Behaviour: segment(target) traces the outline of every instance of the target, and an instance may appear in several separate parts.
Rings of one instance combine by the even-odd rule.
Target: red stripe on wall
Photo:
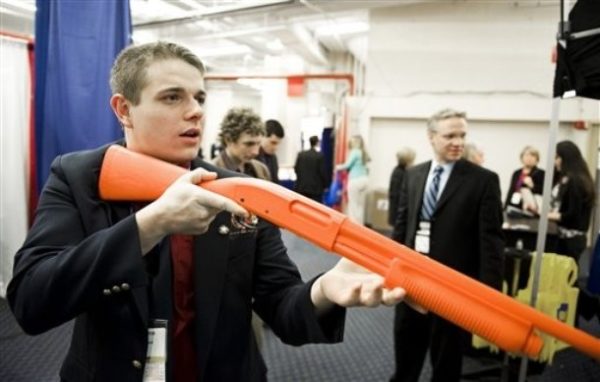
[[[29,41],[28,46],[29,65],[30,73],[30,104],[29,127],[29,199],[28,208],[29,226],[32,225],[34,212],[36,210],[38,201],[37,186],[37,170],[36,165],[37,161],[36,154],[35,131],[35,60],[34,43]]]

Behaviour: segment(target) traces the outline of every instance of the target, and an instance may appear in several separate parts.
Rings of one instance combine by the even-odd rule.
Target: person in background
[[[294,168],[296,175],[296,179],[294,187],[294,191],[299,193],[320,203],[323,201],[323,191],[327,188],[328,180],[325,168],[325,161],[323,156],[317,149],[319,142],[319,137],[317,135],[309,137],[310,149],[300,152],[297,157]]]
[[[278,147],[285,135],[283,127],[277,120],[271,119],[265,122],[266,131],[264,136],[261,139],[261,144],[257,159],[266,165],[271,175],[271,180],[275,183],[279,183],[278,173],[279,169],[278,160],[276,155],[276,151]]]
[[[389,186],[389,194],[388,223],[393,227],[396,221],[401,187],[404,176],[406,170],[413,165],[416,155],[415,151],[411,148],[407,147],[402,147],[396,154],[397,164],[391,175]]]
[[[544,174],[544,170],[538,168],[539,159],[539,151],[535,148],[528,145],[523,148],[520,155],[520,160],[522,164],[522,168],[515,170],[511,177],[509,189],[505,200],[504,207],[512,206],[519,209],[530,210],[534,210],[531,212],[537,212],[537,206],[527,206],[523,205],[522,189],[527,189],[532,195],[541,195],[543,192]]]
[[[346,162],[336,166],[336,170],[347,170],[349,174],[348,181],[348,216],[356,222],[360,224],[364,224],[364,217],[366,197],[368,185],[368,170],[366,166],[370,159],[364,144],[363,138],[359,135],[352,136],[348,144],[350,150]]]
[[[557,253],[573,257],[577,262],[587,243],[587,236],[595,200],[595,193],[594,184],[588,167],[579,149],[573,142],[566,140],[557,143],[556,150],[555,168],[556,172],[555,181],[551,196],[551,211],[548,215],[549,219],[557,222],[558,228],[558,234]]]
[[[463,158],[477,165],[482,166],[485,160],[483,151],[480,146],[473,142],[465,143],[464,149]]]
[[[259,152],[261,140],[265,133],[264,125],[260,117],[255,112],[248,108],[232,108],[226,114],[221,123],[221,128],[219,136],[223,149],[217,157],[211,162],[218,167],[238,172],[257,178],[267,180],[271,180],[271,175],[266,165],[256,159]]]
[[[267,372],[250,326],[251,311],[256,311],[283,342],[294,345],[339,342],[343,338],[345,307],[393,304],[401,300],[405,293],[401,288],[383,289],[383,278],[367,272],[346,260],[340,260],[333,268],[305,283],[288,255],[278,228],[264,220],[253,217],[233,201],[196,185],[204,181],[245,175],[215,167],[196,157],[201,141],[205,98],[204,67],[199,58],[186,48],[172,43],[158,42],[129,46],[118,55],[111,72],[111,106],[124,131],[125,141],[119,143],[129,150],[192,170],[179,177],[156,201],[148,203],[106,201],[98,198],[99,171],[108,146],[59,156],[54,162],[40,198],[33,224],[24,243],[15,256],[13,277],[7,288],[8,303],[17,321],[27,334],[39,334],[74,319],[71,344],[60,372],[61,382],[94,382],[164,380],[168,382],[207,381],[266,381]]]
[[[497,289],[502,286],[502,279],[504,240],[502,232],[502,207],[498,174],[462,159],[467,127],[466,113],[446,108],[431,116],[427,124],[427,133],[435,158],[406,170],[399,200],[398,214],[392,235],[393,239],[441,263]],[[418,381],[428,349],[433,370],[432,381],[456,382],[460,380],[463,355],[469,334],[452,323],[433,313],[422,315],[405,304],[398,304],[396,308],[394,327],[395,361],[396,369],[392,381]]]

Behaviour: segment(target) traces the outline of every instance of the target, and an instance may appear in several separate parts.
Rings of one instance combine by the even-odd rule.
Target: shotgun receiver
[[[287,229],[328,251],[337,253],[373,272],[383,276],[387,287],[403,287],[410,298],[418,304],[468,331],[476,334],[510,352],[523,354],[535,359],[544,344],[536,332],[542,331],[576,348],[600,361],[600,340],[586,333],[548,316],[493,289],[386,237],[349,220],[345,215],[273,183],[253,178],[225,178],[201,183],[201,187],[232,199],[253,213],[276,225]],[[101,199],[115,201],[151,201],[156,199],[179,177],[184,174],[187,170],[151,157],[136,153],[116,145],[108,148],[103,162],[99,180],[99,191]]]

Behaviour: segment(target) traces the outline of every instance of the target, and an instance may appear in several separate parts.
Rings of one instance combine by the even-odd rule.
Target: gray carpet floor
[[[298,381],[325,381],[329,382],[344,381],[386,381],[393,371],[393,341],[392,336],[393,308],[356,308],[348,311],[344,343],[332,345],[309,345],[294,347],[282,344],[267,327],[264,333],[263,354],[269,370],[269,380],[275,382]],[[58,382],[58,371],[68,345],[72,324],[68,323],[41,335],[33,337],[23,334],[9,311],[5,300],[0,299],[0,382]],[[567,349],[558,353],[552,366],[546,366],[542,374],[527,377],[529,382],[600,382],[600,363],[571,349]],[[306,280],[329,269],[338,260],[337,256],[325,252],[285,231],[283,236],[291,256],[297,264]],[[499,360],[487,357],[465,358],[464,372],[468,373],[495,367],[501,365]],[[580,321],[581,328],[600,337],[600,324],[596,318],[591,321]],[[492,372],[472,380],[489,381],[499,381],[498,372]],[[432,369],[426,365],[419,381],[429,381]]]

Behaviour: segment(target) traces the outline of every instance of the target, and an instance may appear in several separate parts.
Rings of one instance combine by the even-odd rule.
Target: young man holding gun
[[[61,381],[138,381],[154,379],[173,381],[265,381],[266,370],[250,327],[251,310],[255,310],[284,342],[296,345],[312,342],[336,342],[342,340],[345,311],[343,307],[389,305],[399,302],[404,296],[403,289],[384,290],[382,279],[342,259],[333,269],[307,283],[303,283],[296,267],[289,258],[278,229],[266,221],[251,219],[245,210],[230,200],[195,185],[201,181],[240,175],[210,165],[196,158],[201,139],[205,97],[203,64],[195,55],[181,46],[160,42],[126,48],[117,58],[111,73],[112,97],[110,103],[126,134],[124,144],[128,149],[192,170],[171,185],[161,197],[149,204],[104,202],[98,195],[98,175],[107,146],[61,156],[55,160],[41,196],[34,223],[15,259],[14,277],[8,288],[9,303],[19,323],[27,333],[38,334],[75,318],[71,345],[60,373]],[[149,167],[148,179],[154,175]]]

